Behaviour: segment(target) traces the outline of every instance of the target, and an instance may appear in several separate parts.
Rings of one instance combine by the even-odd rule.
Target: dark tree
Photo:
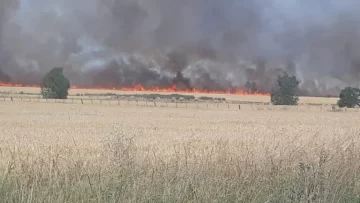
[[[295,76],[289,76],[286,72],[282,75],[278,76],[277,85],[273,89],[271,93],[271,103],[274,105],[297,105],[298,103],[299,97],[298,99],[297,93],[299,82],[296,78]]]
[[[339,96],[338,105],[340,108],[345,107],[349,108],[353,108],[357,106],[360,106],[359,99],[360,93],[360,89],[351,87],[347,87],[342,90],[341,91]]]
[[[61,67],[55,67],[49,72],[45,75],[42,81],[41,86],[41,93],[44,98],[61,99],[67,99],[68,93],[68,91],[70,87],[70,83],[68,79],[63,75],[63,68]]]

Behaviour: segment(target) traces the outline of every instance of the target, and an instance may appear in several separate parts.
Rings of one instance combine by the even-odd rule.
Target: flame
[[[176,93],[194,93],[215,94],[220,94],[241,95],[245,95],[264,96],[270,96],[270,94],[269,93],[261,92],[251,92],[240,89],[236,89],[225,91],[214,91],[210,90],[210,91],[196,89],[178,90],[175,84],[167,88],[151,87],[153,88],[145,88],[140,84],[138,84],[133,87],[129,88],[120,88],[112,87],[114,88],[96,87],[86,87],[74,86],[76,85],[71,86],[71,89],[78,89],[99,90],[112,90],[125,91],[146,92],[155,92]],[[0,87],[25,87],[40,88],[40,85],[15,84],[11,83],[0,83]]]

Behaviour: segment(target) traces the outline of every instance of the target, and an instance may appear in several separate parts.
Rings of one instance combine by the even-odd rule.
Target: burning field
[[[73,90],[84,90],[105,91],[109,91],[132,92],[148,92],[171,93],[185,93],[190,94],[188,93],[199,94],[208,94],[231,95],[242,95],[263,96],[270,96],[270,93],[264,93],[256,91],[248,91],[239,89],[235,89],[224,91],[207,90],[194,89],[196,88],[188,89],[177,89],[176,85],[172,85],[171,87],[166,88],[152,87],[148,88],[144,88],[142,85],[138,84],[133,87],[124,88],[120,88],[112,87],[114,88],[98,87],[87,87],[71,86],[70,91]],[[6,87],[11,89],[18,88],[25,88],[23,89],[29,88],[40,89],[40,86],[38,85],[14,84],[12,83],[0,83],[0,87]]]
[[[242,202],[246,203],[305,202],[359,202],[360,192],[360,118],[359,109],[333,109],[341,88],[359,86],[360,70],[360,4],[358,0],[337,1],[231,0],[225,1],[207,0],[0,0],[0,202],[190,202]],[[269,104],[271,90],[277,82],[277,77],[284,71],[300,80],[298,92],[301,96],[298,106],[274,106]],[[39,86],[45,74],[55,67],[61,67],[72,85],[67,100],[41,99]]]

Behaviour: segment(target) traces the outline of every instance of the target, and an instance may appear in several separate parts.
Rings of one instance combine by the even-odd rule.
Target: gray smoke
[[[287,0],[222,0],[146,0],[23,0],[19,2],[12,0],[0,0],[0,80],[4,81],[11,78],[13,82],[30,83],[39,83],[41,76],[55,66],[63,66],[73,85],[91,86],[124,87],[140,84],[146,87],[159,86],[164,87],[176,84],[182,88],[197,88],[211,90],[229,90],[237,88],[255,89],[269,92],[279,73],[284,70],[297,76],[301,81],[302,94],[337,94],[339,88],[349,85],[359,86],[360,67],[360,2],[353,0],[341,1],[335,0],[303,1]],[[2,75],[9,75],[8,79],[3,79]]]
[[[10,78],[8,74],[7,73],[3,71],[4,66],[6,66],[9,61],[10,56],[7,52],[3,39],[4,28],[6,23],[7,23],[9,17],[11,17],[12,12],[18,7],[18,3],[20,3],[16,0],[0,0],[0,81],[6,82],[10,82]]]

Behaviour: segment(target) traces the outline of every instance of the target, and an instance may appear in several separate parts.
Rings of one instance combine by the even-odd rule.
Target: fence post
[[[241,110],[241,105],[239,103],[239,110]]]
[[[13,97],[11,97],[11,101],[13,101]]]
[[[82,99],[81,98],[81,103],[84,104]]]

